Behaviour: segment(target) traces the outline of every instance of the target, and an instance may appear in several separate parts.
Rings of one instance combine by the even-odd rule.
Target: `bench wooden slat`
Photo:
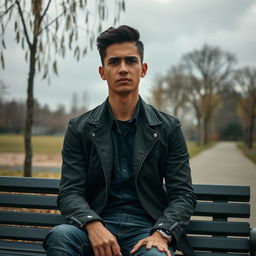
[[[36,195],[13,194],[9,194],[0,194],[0,206],[7,207],[27,208],[42,209],[57,209],[56,196]],[[199,216],[218,216],[220,215],[225,217],[229,217],[248,218],[250,214],[250,205],[245,203],[216,203],[202,202],[198,202],[197,206],[195,210],[194,215]]]
[[[19,240],[41,241],[43,241],[45,236],[46,236],[49,231],[49,229],[45,228],[40,228],[24,227],[20,228],[13,226],[1,226],[0,233],[0,238],[10,239]]]
[[[56,201],[56,196],[36,195],[16,194],[9,194],[5,193],[7,194],[0,194],[0,206],[7,207],[27,208],[42,209],[54,209],[54,210],[58,209]]]
[[[39,226],[53,226],[64,223],[65,221],[63,217],[59,214],[40,213],[36,212],[35,213],[27,212],[21,212],[5,211],[1,211],[0,214],[0,224],[24,225]]]
[[[198,200],[219,200],[234,201],[245,202],[249,202],[250,198],[250,187],[248,186],[243,186],[223,185],[212,185],[198,184],[194,184],[193,187],[196,194]]]
[[[196,216],[216,216],[227,217],[248,218],[250,215],[250,205],[246,203],[220,203],[214,202],[216,203],[208,202],[198,202],[193,215]]]
[[[43,247],[42,248],[42,243],[28,243],[12,241],[1,241],[0,239],[0,248],[4,250],[18,251],[22,252],[29,252],[44,253],[45,251]]]
[[[189,239],[192,246],[195,250],[207,250],[212,251],[212,250],[216,251],[235,252],[249,252],[249,240],[246,238],[230,238],[212,237],[208,237],[190,236]]]
[[[249,236],[250,232],[250,227],[249,223],[243,222],[229,222],[211,221],[191,220],[189,224],[186,229],[186,232],[191,234],[195,234],[216,235],[220,235],[239,236]]]
[[[7,250],[1,250],[0,248],[0,256],[46,256],[46,253],[30,252],[19,251]]]
[[[19,178],[15,177],[1,177],[0,182],[0,191],[17,192],[37,193],[52,194],[57,194],[58,192],[59,183],[59,179],[40,178],[20,177]]]
[[[226,254],[228,253],[214,252],[197,252],[199,251],[195,252],[195,255],[198,256],[248,256],[248,254],[242,253],[230,253]]]
[[[52,194],[50,193],[56,194],[58,193],[59,179],[40,178],[36,178],[20,177],[17,180],[17,177],[1,177],[0,182],[0,191],[18,192],[39,193],[47,193]],[[222,200],[233,201],[248,202],[250,198],[250,190],[249,186],[218,185],[193,184],[193,187],[199,201],[200,200]]]
[[[221,235],[244,236],[249,236],[250,230],[249,223],[243,222],[229,222],[207,221],[191,220],[186,230],[188,233],[195,234]],[[0,224],[20,225],[43,226],[53,226],[59,224],[61,224],[65,222],[64,218],[59,214],[39,213],[23,212],[1,211],[0,214]]]

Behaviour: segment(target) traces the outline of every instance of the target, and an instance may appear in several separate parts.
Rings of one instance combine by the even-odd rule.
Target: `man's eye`
[[[134,64],[138,62],[136,58],[127,58],[127,62],[131,64]]]
[[[109,64],[114,65],[118,64],[118,60],[114,59],[113,59],[109,61]]]

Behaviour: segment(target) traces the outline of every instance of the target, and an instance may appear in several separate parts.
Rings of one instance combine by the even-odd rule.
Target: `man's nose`
[[[120,74],[124,74],[128,73],[127,65],[126,64],[124,60],[122,60],[120,64],[119,74],[120,72]]]

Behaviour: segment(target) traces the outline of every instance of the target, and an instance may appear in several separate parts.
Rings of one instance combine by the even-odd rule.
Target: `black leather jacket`
[[[184,233],[184,228],[188,223],[196,204],[196,199],[192,189],[189,162],[189,156],[183,134],[178,120],[167,114],[159,111],[142,100],[141,104],[142,110],[138,120],[133,153],[135,185],[138,197],[142,205],[149,215],[155,219],[156,223],[153,229],[163,228],[170,231],[175,238],[178,247],[185,255],[194,255]],[[68,223],[82,225],[94,220],[101,220],[100,214],[106,203],[110,189],[113,166],[113,150],[110,124],[107,120],[107,102],[105,101],[102,105],[70,121],[65,137],[62,154],[63,158],[62,173],[58,198],[58,204],[61,211]]]

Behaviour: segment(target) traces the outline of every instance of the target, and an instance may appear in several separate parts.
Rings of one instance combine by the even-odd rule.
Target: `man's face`
[[[134,92],[138,94],[138,89],[140,78],[145,76],[147,71],[147,63],[142,64],[135,42],[125,42],[123,43],[116,43],[109,46],[106,50],[106,56],[104,59],[104,65],[99,68],[99,72],[102,79],[107,81],[109,89],[109,94],[125,94]]]

